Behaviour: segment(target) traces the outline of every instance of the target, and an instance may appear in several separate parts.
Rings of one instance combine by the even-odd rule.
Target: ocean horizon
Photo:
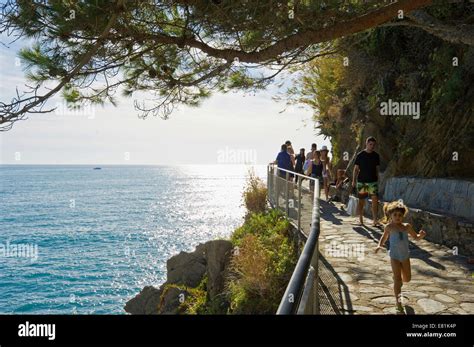
[[[213,239],[226,238],[243,222],[244,211],[242,197],[248,170],[251,166],[258,176],[265,180],[266,165],[185,164],[181,165],[153,165],[73,164],[62,165],[46,164],[2,164],[0,168],[0,198],[2,209],[0,230],[0,314],[124,314],[123,305],[146,285],[158,286],[166,280],[166,260],[182,251],[192,251],[196,245]]]

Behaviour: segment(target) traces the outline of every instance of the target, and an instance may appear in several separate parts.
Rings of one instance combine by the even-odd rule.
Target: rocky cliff
[[[409,176],[429,178],[438,177],[449,177],[474,180],[474,75],[474,46],[455,44],[442,40],[419,29],[399,26],[378,28],[366,33],[338,41],[337,54],[316,59],[305,68],[297,86],[289,91],[290,101],[307,104],[314,109],[314,119],[321,134],[331,137],[336,168],[346,168],[358,145],[362,150],[367,135],[375,136],[378,142],[377,149],[381,157],[381,168],[386,177]],[[459,16],[465,15],[461,5],[453,5],[440,15],[455,22]],[[417,113],[404,106],[420,108]],[[384,109],[387,103],[396,108]]]
[[[192,294],[194,288],[198,287],[205,281],[205,293],[210,301],[216,298],[224,289],[225,274],[229,266],[233,247],[231,242],[226,240],[213,240],[197,246],[193,253],[182,252],[167,261],[167,280],[158,288],[151,286],[144,287],[140,293],[126,303],[124,310],[131,314],[177,314],[182,311],[183,306]]]
[[[474,78],[474,47],[448,44],[423,32],[413,32],[413,29],[400,29],[394,30],[381,29],[373,33],[367,44],[352,49],[347,52],[351,66],[345,72],[346,76],[343,83],[347,88],[344,97],[339,100],[340,107],[331,111],[339,114],[337,128],[345,128],[349,131],[339,132],[331,130],[332,141],[339,152],[335,155],[342,159],[344,151],[352,154],[357,143],[363,148],[364,139],[371,134],[378,139],[378,150],[386,178],[398,176],[473,178],[474,166],[474,90],[472,82]],[[397,114],[396,110],[390,114],[381,114],[381,104],[390,102],[419,104],[419,114]],[[340,161],[339,166],[345,167],[346,162]],[[348,124],[358,124],[354,127],[344,127]],[[371,48],[371,43],[379,49]]]

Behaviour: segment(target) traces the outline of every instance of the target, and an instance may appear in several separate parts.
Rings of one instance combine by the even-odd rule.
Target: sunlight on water
[[[2,216],[0,223],[0,313],[123,314],[123,304],[146,285],[158,285],[165,281],[166,259],[182,251],[191,251],[199,243],[218,238],[226,238],[241,223],[244,212],[241,195],[244,187],[248,167],[240,165],[183,166],[107,166],[95,171],[89,166],[0,166],[0,195],[2,203]],[[37,246],[37,258],[13,256],[12,249],[21,245]],[[265,180],[266,166],[254,166],[256,174]]]

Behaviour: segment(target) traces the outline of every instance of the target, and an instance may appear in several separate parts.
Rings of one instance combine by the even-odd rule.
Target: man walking
[[[359,200],[357,211],[359,218],[360,224],[363,225],[363,211],[365,200],[370,196],[372,200],[372,207],[373,225],[378,227],[379,223],[377,218],[378,206],[378,184],[380,160],[379,154],[375,151],[376,139],[373,137],[368,137],[366,141],[366,148],[357,154],[357,155],[353,172],[352,188],[356,187],[357,189]]]

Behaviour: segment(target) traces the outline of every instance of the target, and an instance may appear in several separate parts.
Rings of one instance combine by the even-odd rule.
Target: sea
[[[145,286],[158,286],[166,280],[166,260],[182,251],[192,251],[198,244],[214,239],[228,238],[236,227],[242,224],[244,213],[242,195],[249,169],[265,181],[267,167],[259,165],[109,166],[105,165],[97,169],[90,165],[0,165],[0,314],[125,314],[123,306]]]

